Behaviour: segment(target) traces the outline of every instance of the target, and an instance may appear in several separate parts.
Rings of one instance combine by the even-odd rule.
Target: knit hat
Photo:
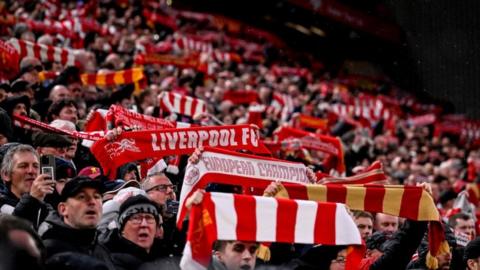
[[[118,222],[121,231],[123,230],[124,226],[131,216],[138,213],[145,213],[152,214],[155,218],[157,225],[159,221],[159,212],[157,207],[154,202],[142,195],[137,195],[127,199],[120,207],[119,211]]]

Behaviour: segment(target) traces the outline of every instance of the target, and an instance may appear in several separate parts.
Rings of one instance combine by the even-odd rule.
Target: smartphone
[[[52,155],[43,155],[45,156],[41,156],[41,174],[45,174],[49,175],[51,180],[55,180],[55,173],[56,169],[55,164],[55,157]]]
[[[178,213],[179,203],[178,201],[171,200],[167,200],[166,203],[166,213],[172,215],[176,215]]]

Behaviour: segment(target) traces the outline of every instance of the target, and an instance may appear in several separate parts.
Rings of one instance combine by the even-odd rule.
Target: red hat
[[[89,166],[84,168],[78,173],[78,176],[87,176],[93,179],[94,179],[101,175],[102,173],[99,167]]]

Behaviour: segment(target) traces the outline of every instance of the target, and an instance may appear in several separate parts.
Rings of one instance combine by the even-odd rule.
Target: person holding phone
[[[40,174],[40,159],[38,154],[32,146],[23,144],[20,144],[9,149],[2,162],[1,171],[2,179],[5,181],[7,189],[0,197],[0,213],[13,214],[31,221],[35,221],[39,215],[46,217],[49,211],[46,206],[42,207],[46,195],[53,192],[55,181],[50,179],[48,175]],[[24,207],[30,205],[35,207]],[[31,222],[34,224],[37,222]]]

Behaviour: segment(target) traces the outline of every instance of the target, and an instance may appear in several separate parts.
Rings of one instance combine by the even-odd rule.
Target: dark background
[[[309,10],[304,9],[288,1],[258,0],[229,1],[213,0],[181,0],[173,1],[174,6],[200,11],[227,15],[263,29],[268,30],[282,37],[289,45],[297,50],[306,50],[312,52],[329,66],[338,67],[345,59],[368,60],[381,66],[384,72],[398,85],[404,89],[413,92],[420,97],[432,97],[443,102],[445,108],[476,118],[480,118],[480,108],[477,104],[480,98],[480,1],[476,0],[453,1],[449,0],[406,0],[402,1],[382,0],[335,0],[341,3],[370,16],[378,18],[387,23],[397,25],[401,31],[401,39],[395,42],[386,41],[361,30],[355,29],[346,24],[331,20]],[[304,34],[285,26],[285,22],[294,22],[306,27],[315,26],[325,31],[325,37]]]

